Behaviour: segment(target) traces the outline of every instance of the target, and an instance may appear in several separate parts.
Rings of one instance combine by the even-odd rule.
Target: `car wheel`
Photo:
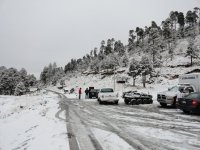
[[[115,104],[118,105],[118,101],[115,101]]]
[[[165,103],[161,103],[159,104],[163,107],[166,107],[168,105]]]
[[[172,107],[176,108],[176,97],[174,97],[174,101],[173,102]]]
[[[99,98],[99,104],[102,104],[102,102]]]
[[[128,104],[131,102],[129,100],[125,99],[124,100],[125,104],[129,105]]]
[[[138,105],[138,100],[136,99],[132,99],[129,103],[129,104],[134,105]]]

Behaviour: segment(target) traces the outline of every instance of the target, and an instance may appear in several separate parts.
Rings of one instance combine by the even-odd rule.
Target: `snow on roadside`
[[[0,96],[0,150],[21,149],[36,150],[34,149],[41,150],[47,149],[50,150],[60,149],[59,150],[65,149],[69,149],[67,133],[66,126],[66,122],[58,119],[55,116],[59,108],[57,95],[49,92],[44,91],[38,95],[22,96],[18,97],[12,96]],[[65,119],[64,111],[58,117]]]
[[[95,136],[98,140],[103,148],[103,149],[110,150],[134,150],[131,146],[118,136],[115,134],[114,133],[103,130],[97,128],[93,128],[92,130]]]

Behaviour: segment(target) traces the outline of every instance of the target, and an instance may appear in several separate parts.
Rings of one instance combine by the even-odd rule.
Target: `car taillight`
[[[192,100],[192,104],[193,106],[197,106],[199,104],[197,100],[193,99],[195,100]]]

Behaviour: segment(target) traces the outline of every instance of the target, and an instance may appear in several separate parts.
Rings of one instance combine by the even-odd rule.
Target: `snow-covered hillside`
[[[156,95],[156,93],[165,90],[169,87],[176,85],[178,82],[178,75],[185,74],[200,69],[200,60],[198,59],[194,59],[194,65],[189,67],[186,65],[190,64],[190,59],[189,57],[185,57],[185,53],[187,49],[188,43],[188,39],[181,39],[177,41],[176,46],[174,50],[174,56],[172,60],[167,52],[163,52],[162,56],[163,55],[165,59],[163,62],[161,67],[155,68],[154,68],[156,73],[158,76],[153,78],[154,82],[150,84],[147,84],[145,89],[142,86],[142,77],[138,76],[136,80],[136,86],[134,87],[132,86],[133,80],[131,76],[128,76],[128,68],[120,68],[117,70],[115,75],[101,75],[101,73],[95,74],[89,74],[89,75],[78,72],[71,74],[70,72],[65,78],[64,76],[66,86],[70,89],[70,88],[74,88],[78,90],[79,87],[85,89],[92,86],[93,87],[97,88],[110,87],[114,87],[114,80],[116,81],[118,77],[124,77],[128,78],[128,82],[124,85],[116,83],[115,84],[116,91],[120,92],[121,94],[123,91],[134,90],[138,90],[144,92],[149,93],[153,95],[155,101]],[[197,36],[195,41],[195,45],[200,48],[200,35],[198,36]],[[142,56],[139,56],[135,55],[136,58],[140,58]],[[125,71],[121,73],[116,73],[122,71],[120,70],[125,70]],[[148,75],[147,78],[147,82],[149,78],[149,76]]]

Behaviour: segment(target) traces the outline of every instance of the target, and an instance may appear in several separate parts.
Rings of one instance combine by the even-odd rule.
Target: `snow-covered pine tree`
[[[128,50],[128,52],[133,51],[135,47],[135,40],[136,36],[135,35],[134,30],[130,30],[129,33],[128,46],[127,44]]]
[[[191,61],[190,64],[192,67],[193,63],[193,59],[198,58],[199,58],[199,50],[194,44],[195,37],[191,37],[189,41],[189,43],[186,53],[186,57],[189,56]]]
[[[160,46],[161,42],[161,36],[160,36],[158,28],[153,28],[153,26],[150,30],[149,35],[149,44],[148,48],[151,56],[152,56],[152,61],[153,63],[156,62],[156,57],[158,53],[159,55],[161,48]]]
[[[122,67],[127,67],[129,63],[129,59],[127,55],[125,54],[122,59]]]
[[[114,47],[114,52],[118,53],[118,54],[121,58],[125,53],[125,47],[121,41],[119,40],[115,42]]]
[[[26,88],[23,82],[19,82],[16,87],[15,90],[14,95],[16,96],[20,96],[24,94],[25,94],[26,90]]]
[[[129,76],[130,74],[133,78],[133,86],[135,86],[135,81],[138,75],[140,75],[141,71],[142,71],[140,65],[139,61],[138,61],[134,59],[132,59],[130,64],[129,71]]]

